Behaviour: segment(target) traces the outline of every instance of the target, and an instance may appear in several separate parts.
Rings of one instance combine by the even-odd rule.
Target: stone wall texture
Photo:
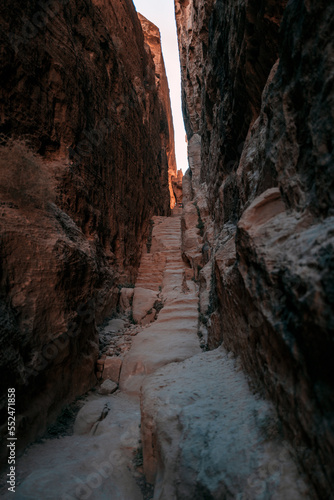
[[[177,176],[177,171],[175,151],[173,118],[172,114],[170,98],[170,94],[164,61],[162,52],[161,39],[159,28],[139,13],[138,16],[142,27],[147,48],[153,57],[155,66],[155,74],[156,84],[160,101],[161,115],[164,118],[161,122],[160,126],[163,139],[162,144],[162,155],[166,154],[168,162],[168,182],[170,194],[170,205],[173,209],[176,201],[176,199],[173,188],[172,178]]]
[[[165,109],[161,104],[161,91],[156,82],[156,68],[152,55],[145,50],[144,36],[133,3],[129,0],[62,0],[58,2],[14,1],[9,4],[0,3],[1,30],[0,68],[1,88],[0,132],[1,136],[0,193],[1,199],[0,234],[1,432],[6,432],[6,396],[8,387],[15,387],[17,394],[17,433],[22,447],[43,430],[65,402],[95,384],[94,366],[98,353],[96,325],[116,309],[119,293],[118,284],[134,282],[139,264],[143,241],[148,232],[150,218],[154,215],[169,215],[170,197],[168,186],[169,155],[173,152],[173,138],[169,133],[168,94]]]
[[[183,107],[189,144],[189,169],[183,179],[183,255],[194,267],[201,289],[200,305],[203,321],[202,330],[211,349],[221,344],[240,357],[244,370],[250,375],[255,388],[274,402],[287,435],[297,451],[300,463],[313,485],[315,498],[331,498],[334,483],[333,468],[334,436],[333,308],[334,302],[334,236],[333,141],[334,99],[332,68],[333,54],[334,5],[330,2],[291,1],[251,0],[231,1],[174,0],[181,58]],[[198,217],[197,234],[193,234],[192,219]]]

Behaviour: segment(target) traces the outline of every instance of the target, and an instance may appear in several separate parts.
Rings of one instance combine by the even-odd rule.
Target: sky
[[[174,0],[133,0],[137,11],[139,12],[150,21],[154,23],[160,29],[162,41],[162,47],[170,90],[172,110],[174,124],[177,167],[185,172],[188,168],[187,155],[187,145],[185,141],[185,131],[182,113],[181,98],[181,84],[179,54],[178,50],[176,26],[174,12]]]

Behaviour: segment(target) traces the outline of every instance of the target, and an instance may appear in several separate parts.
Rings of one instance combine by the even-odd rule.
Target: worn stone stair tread
[[[120,380],[121,389],[137,395],[146,375],[151,373],[162,366],[169,363],[183,360],[200,352],[199,340],[197,335],[198,325],[198,295],[192,289],[185,293],[183,289],[186,266],[181,255],[181,227],[180,218],[153,218],[154,224],[152,234],[152,241],[151,254],[143,254],[136,285],[142,288],[154,288],[159,280],[162,291],[161,298],[164,305],[158,316],[157,320],[149,325],[135,337],[131,349],[124,358]],[[163,264],[157,261],[162,255],[164,259]]]

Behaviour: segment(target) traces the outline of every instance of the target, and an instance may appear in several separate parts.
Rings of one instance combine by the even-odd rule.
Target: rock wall
[[[171,118],[161,104],[155,77],[156,68],[152,57],[145,49],[143,33],[132,1],[89,0],[50,2],[30,1],[24,4],[16,0],[9,5],[1,4],[1,107],[0,124],[1,142],[0,194],[1,198],[0,246],[1,412],[1,433],[7,433],[7,387],[16,387],[17,434],[21,448],[42,431],[64,403],[95,384],[94,366],[98,353],[96,325],[115,309],[119,296],[118,284],[133,282],[138,269],[142,245],[153,214],[167,215],[171,209],[168,182],[168,158],[171,154],[173,139],[165,125]]]
[[[333,350],[334,193],[333,186],[333,91],[331,71],[333,48],[331,33],[334,27],[334,6],[324,1],[313,3],[301,0],[274,2],[270,0],[228,1],[175,0],[175,8],[181,58],[183,107],[189,144],[189,169],[183,180],[184,213],[183,218],[183,255],[192,265],[200,286],[201,331],[211,350],[221,344],[240,357],[244,369],[251,377],[254,387],[274,402],[287,436],[293,444],[318,498],[331,498],[334,481],[332,464],[334,447]]]
[[[183,174],[182,170],[178,170],[177,172],[177,176],[173,176],[172,179],[172,187],[176,203],[182,203],[183,197],[183,191],[182,186],[183,178]]]
[[[138,12],[139,21],[140,20],[148,50],[153,56],[155,67],[155,76],[158,93],[160,99],[161,115],[166,118],[161,121],[161,133],[163,138],[162,153],[167,155],[168,163],[168,181],[170,196],[170,207],[174,208],[176,200],[172,182],[172,178],[177,176],[177,171],[175,151],[173,118],[172,114],[170,98],[170,94],[166,72],[162,51],[161,42],[160,29]]]

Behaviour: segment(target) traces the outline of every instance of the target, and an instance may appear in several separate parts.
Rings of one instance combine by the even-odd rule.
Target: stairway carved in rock
[[[131,392],[138,393],[145,376],[166,364],[177,361],[181,361],[201,352],[198,336],[198,294],[195,283],[191,279],[187,279],[187,265],[183,262],[181,254],[181,209],[174,209],[171,217],[153,217],[154,223],[150,253],[143,254],[133,300],[133,308],[136,314],[138,310],[137,303],[144,304],[148,290],[156,292],[156,300],[164,306],[153,323],[149,325],[135,338],[130,351],[124,360],[121,374],[120,385],[121,389]],[[150,303],[145,307],[151,310]],[[138,317],[145,312],[143,308]],[[151,295],[151,303],[155,300]]]

